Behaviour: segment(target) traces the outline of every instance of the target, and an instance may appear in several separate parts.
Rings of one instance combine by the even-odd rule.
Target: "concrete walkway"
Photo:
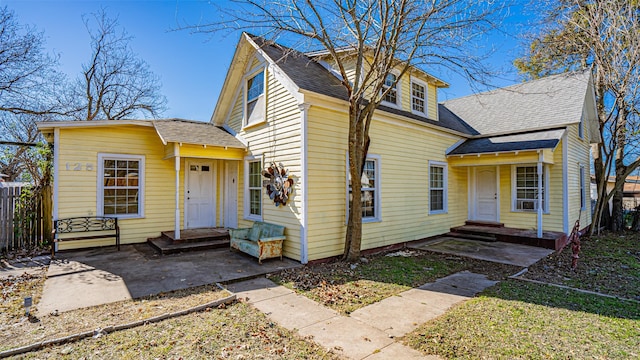
[[[394,338],[407,334],[421,324],[441,315],[453,305],[472,297],[484,289],[497,283],[487,279],[485,275],[476,274],[464,271],[404,292],[353,312],[350,316],[344,316],[282,286],[277,285],[265,278],[258,278],[228,285],[228,289],[236,294],[239,299],[244,299],[264,313],[271,319],[287,329],[297,331],[302,337],[310,336],[319,345],[352,359],[438,359],[438,356],[424,356],[419,352],[396,342]]]

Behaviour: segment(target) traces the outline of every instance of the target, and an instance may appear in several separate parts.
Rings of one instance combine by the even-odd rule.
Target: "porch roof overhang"
[[[247,146],[240,140],[224,129],[209,123],[180,120],[159,120],[152,123],[165,148],[165,159],[177,157],[185,157],[219,159],[239,160],[243,159]]]
[[[468,139],[454,147],[447,153],[447,159],[456,163],[453,165],[464,166],[517,163],[530,162],[536,162],[540,160],[540,156],[538,154],[542,153],[542,162],[545,163],[553,164],[553,154],[564,134],[566,130],[563,128],[532,132]],[[482,162],[477,160],[482,158]]]

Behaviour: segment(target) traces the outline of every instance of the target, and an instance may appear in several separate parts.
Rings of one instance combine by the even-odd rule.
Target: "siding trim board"
[[[308,263],[308,178],[309,180],[308,171],[308,114],[310,106],[307,102],[299,105],[301,113],[300,117],[301,125],[301,171],[302,189],[301,218],[300,241],[300,257],[302,265]]]

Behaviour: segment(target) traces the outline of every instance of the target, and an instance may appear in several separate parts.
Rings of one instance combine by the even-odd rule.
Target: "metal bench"
[[[60,242],[83,240],[88,240],[110,238],[115,238],[115,244],[119,252],[120,248],[120,230],[118,224],[117,218],[113,217],[74,217],[70,218],[59,219],[54,221],[53,239],[54,243],[51,249],[51,257],[54,258],[55,254],[55,243]],[[87,235],[75,236],[66,236],[63,234],[83,234],[84,232]]]

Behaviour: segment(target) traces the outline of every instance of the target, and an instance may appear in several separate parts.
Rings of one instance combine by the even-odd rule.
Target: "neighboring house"
[[[640,204],[640,177],[629,175],[627,178],[623,187],[623,210],[632,210],[637,208]],[[595,180],[595,176],[591,175],[591,181],[590,188],[591,200],[594,206],[598,196],[597,189],[597,185]],[[610,193],[615,187],[615,176],[610,176],[607,181],[607,193]],[[609,210],[612,211],[612,197],[609,201]]]
[[[245,227],[258,220],[286,226],[285,256],[304,262],[339,255],[343,252],[351,185],[347,169],[348,105],[345,92],[325,53],[302,54],[246,34],[242,35],[209,124],[179,120],[62,122],[39,123],[39,128],[54,146],[55,195],[54,218],[87,215],[119,215],[123,243],[143,242],[165,230],[216,226]],[[503,223],[509,227],[569,233],[581,210],[588,209],[589,144],[599,141],[593,89],[589,73],[559,75],[438,104],[438,89],[448,86],[445,82],[417,69],[405,73],[376,112],[370,129],[371,142],[360,185],[363,191],[363,249],[377,248],[441,234],[469,220]],[[263,187],[262,169],[281,162],[295,183],[291,197],[285,206],[275,206]],[[591,223],[590,211],[581,211],[581,224],[585,227]],[[538,207],[538,193],[542,193],[542,207]],[[79,246],[101,245],[98,241]]]

